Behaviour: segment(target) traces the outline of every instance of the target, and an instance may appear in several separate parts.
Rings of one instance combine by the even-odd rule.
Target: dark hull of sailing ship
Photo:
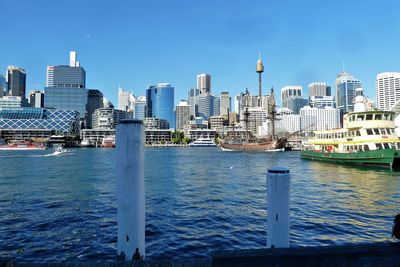
[[[257,140],[253,141],[247,140],[242,141],[238,140],[223,140],[220,145],[221,145],[221,149],[225,151],[236,151],[259,152],[264,152],[283,151],[285,148],[286,143],[286,139],[284,138],[277,138],[279,139],[267,140]]]

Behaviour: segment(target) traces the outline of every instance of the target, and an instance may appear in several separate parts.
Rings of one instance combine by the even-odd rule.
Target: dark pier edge
[[[178,260],[168,260],[129,262],[83,262],[79,261],[63,262],[35,263],[27,263],[19,262],[11,258],[0,258],[0,267],[5,266],[23,266],[25,267],[30,266],[45,267],[49,266],[62,267],[87,267],[98,266],[102,267],[123,266],[146,267],[214,267],[225,266],[234,267],[238,266],[243,267],[271,266],[278,267],[318,266],[331,267],[369,266],[373,267],[380,266],[400,266],[400,243],[392,242],[386,243],[377,243],[353,245],[312,247],[279,248],[271,249],[253,249],[245,250],[217,251],[213,253],[210,258],[193,258]]]

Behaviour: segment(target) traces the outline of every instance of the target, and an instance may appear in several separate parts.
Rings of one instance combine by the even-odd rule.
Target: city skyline
[[[289,84],[301,85],[305,89],[310,82],[325,82],[333,88],[336,75],[341,72],[344,60],[346,70],[362,81],[366,95],[375,100],[375,80],[378,73],[399,71],[400,56],[390,51],[395,51],[400,22],[396,17],[396,6],[400,6],[396,1],[383,1],[392,7],[383,13],[375,12],[376,4],[372,1],[366,1],[361,4],[338,1],[334,3],[321,3],[317,1],[275,3],[258,1],[251,3],[240,1],[233,3],[226,1],[210,2],[214,8],[205,10],[199,7],[205,3],[191,3],[151,1],[144,3],[132,3],[122,0],[119,5],[86,1],[82,3],[75,1],[61,1],[54,5],[48,0],[37,2],[24,1],[17,3],[10,1],[0,1],[4,21],[13,21],[13,27],[6,27],[2,33],[14,41],[0,44],[0,69],[4,74],[8,65],[14,65],[25,69],[27,74],[27,91],[45,88],[47,66],[68,64],[65,55],[71,50],[77,51],[87,73],[87,87],[101,90],[107,98],[116,105],[119,85],[137,95],[144,95],[149,85],[166,82],[174,85],[176,91],[175,104],[186,97],[187,91],[196,86],[196,74],[211,73],[213,94],[218,95],[223,91],[228,91],[233,96],[248,89],[255,96],[258,91],[258,76],[254,68],[260,51],[265,68],[263,75],[263,95],[273,86],[278,90]],[[20,20],[14,20],[11,11],[18,7]],[[341,12],[336,12],[339,5],[347,7]],[[381,42],[389,37],[393,42]],[[350,19],[346,10],[353,11]],[[148,14],[152,14],[152,20],[148,21]],[[74,8],[79,3],[80,9]],[[60,20],[61,16],[69,19]],[[309,95],[306,89],[304,95]]]

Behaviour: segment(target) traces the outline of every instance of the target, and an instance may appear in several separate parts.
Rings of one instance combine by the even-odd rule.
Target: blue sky
[[[187,97],[188,88],[196,86],[196,74],[204,72],[212,75],[212,93],[218,94],[222,91],[229,91],[233,96],[249,87],[250,93],[257,94],[258,77],[254,67],[260,51],[265,65],[263,89],[264,94],[272,85],[277,90],[286,85],[303,85],[303,92],[307,95],[307,85],[314,81],[324,81],[333,86],[336,75],[340,72],[344,60],[345,69],[363,82],[366,95],[375,100],[375,79],[377,73],[387,71],[400,71],[400,18],[398,14],[400,1],[373,1],[281,0],[277,1],[221,0],[186,1],[182,0],[150,1],[48,0],[0,0],[2,35],[0,43],[0,72],[5,73],[7,66],[12,64],[25,68],[27,72],[27,90],[44,88],[46,80],[46,66],[68,64],[70,50],[77,50],[78,58],[87,73],[87,87],[100,89],[115,105],[119,85],[141,96],[149,85],[169,81],[175,88],[176,101]]]

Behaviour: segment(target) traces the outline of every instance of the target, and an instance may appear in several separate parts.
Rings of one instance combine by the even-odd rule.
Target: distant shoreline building
[[[390,110],[400,99],[400,72],[386,72],[377,74],[376,81],[376,106],[380,109],[386,111]]]
[[[182,100],[179,103],[176,107],[176,112],[175,110],[176,116],[176,130],[179,130],[183,131],[185,128],[189,127],[190,115],[190,106],[189,106],[187,101]]]
[[[7,84],[8,88],[7,91],[7,95],[12,96],[18,96],[24,98],[26,98],[26,73],[24,69],[14,66],[9,65],[7,69]]]
[[[308,85],[309,93],[309,97],[316,96],[331,96],[331,87],[329,86],[324,82],[313,82]]]
[[[294,114],[299,114],[301,108],[308,105],[308,100],[303,97],[302,90],[302,86],[292,85],[287,85],[289,86],[284,86],[281,90],[281,94],[282,108],[287,108],[291,110]]]
[[[336,88],[336,107],[341,110],[342,114],[353,111],[354,107],[353,102],[355,95],[355,90],[358,88],[362,88],[362,83],[357,79],[353,76],[344,71],[338,74],[335,82]]]
[[[147,89],[146,94],[146,102],[147,108],[146,113],[146,117],[154,117],[167,120],[170,128],[175,127],[174,100],[174,87],[172,87],[170,83],[159,83],[161,84],[151,86]]]

